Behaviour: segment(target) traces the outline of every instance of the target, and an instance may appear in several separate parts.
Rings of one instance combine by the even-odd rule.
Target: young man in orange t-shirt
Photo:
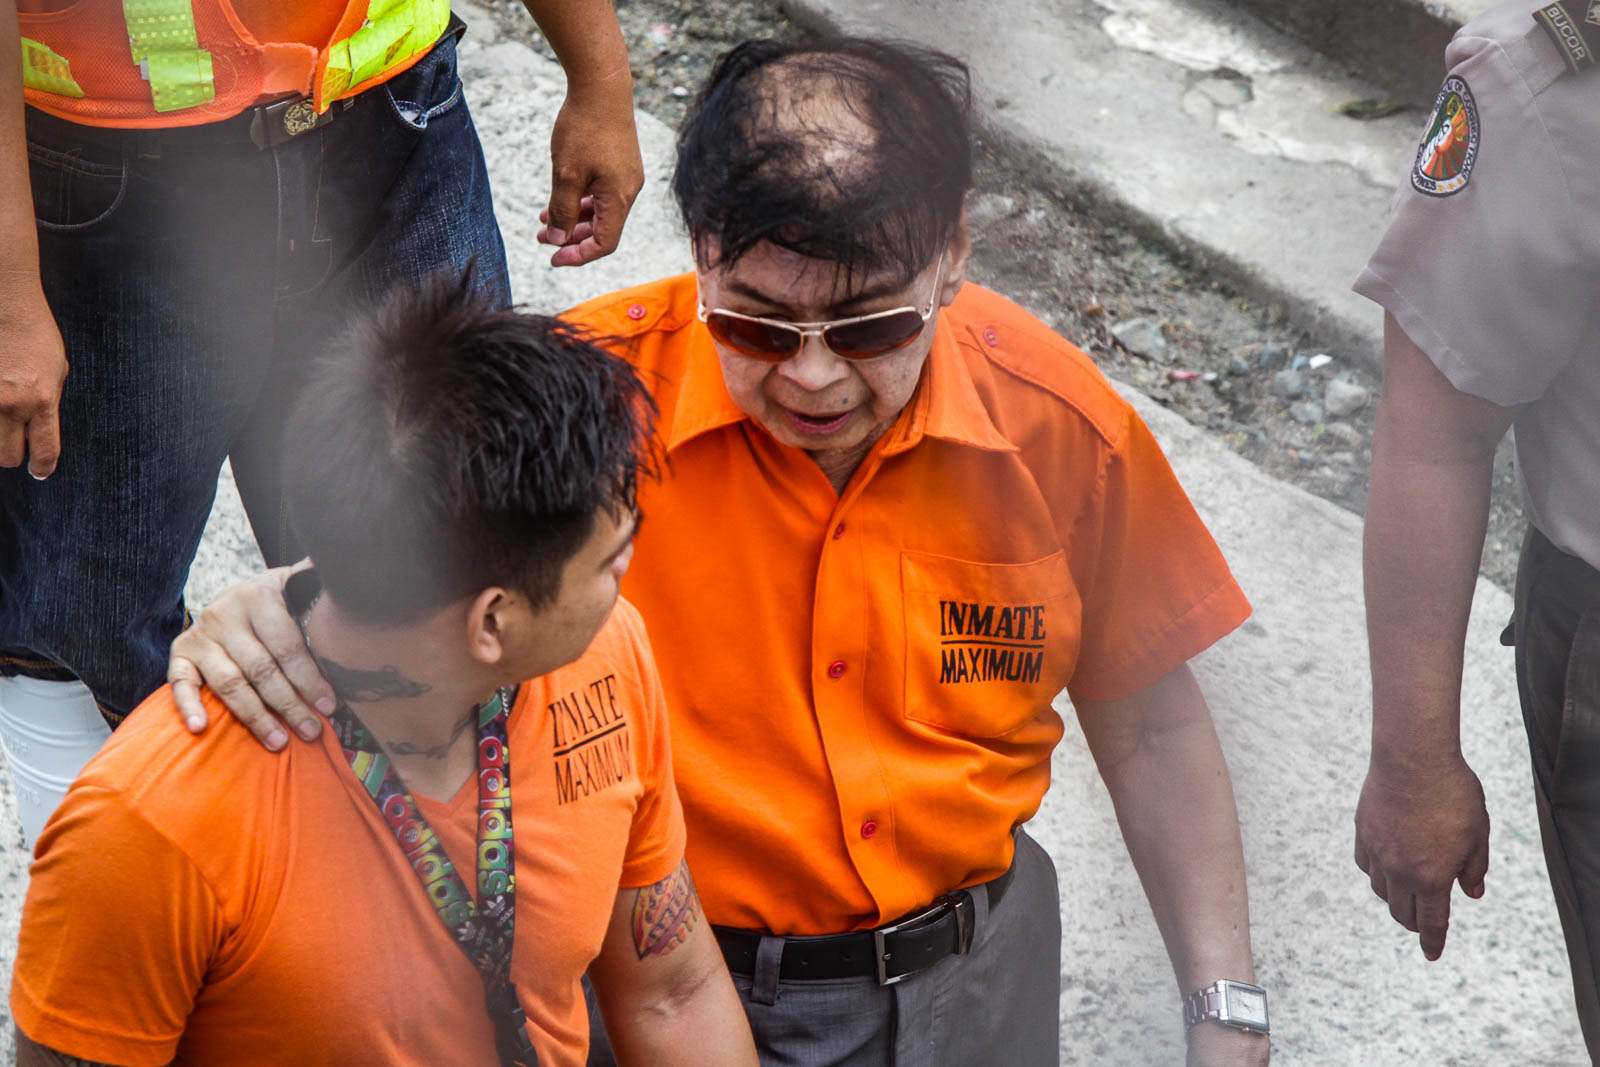
[[[1147,429],[1083,354],[1013,303],[963,281],[971,244],[962,202],[972,179],[968,75],[951,57],[872,40],[747,43],[720,60],[682,136],[674,187],[698,260],[698,271],[599,299],[567,313],[641,368],[660,408],[670,470],[640,497],[649,518],[625,587],[654,634],[671,712],[694,871],[765,1060],[804,1064],[1039,1065],[1058,1062],[1060,903],[1050,859],[1019,827],[1037,811],[1064,726],[1051,701],[1065,687],[1110,792],[1188,1005],[1190,1064],[1265,1064],[1265,994],[1254,985],[1241,843],[1227,771],[1205,702],[1186,663],[1245,619],[1249,605]],[[211,610],[181,643],[173,677],[239,677],[223,645],[295,723],[323,691],[281,610],[253,613],[238,595]],[[233,699],[264,735],[280,729],[243,685]]]
[[[335,359],[314,375],[291,423],[287,501],[316,566],[290,581],[287,599],[304,639],[342,700],[323,739],[278,759],[232,721],[197,738],[181,729],[169,689],[153,695],[84,770],[39,839],[10,994],[21,1064],[581,1065],[590,1035],[581,977],[588,970],[611,1032],[632,1064],[755,1065],[751,1036],[685,865],[683,816],[675,793],[663,696],[640,618],[617,594],[632,553],[637,479],[651,467],[649,400],[633,371],[556,320],[492,309],[462,284],[439,283],[419,295],[405,292],[355,328]]]

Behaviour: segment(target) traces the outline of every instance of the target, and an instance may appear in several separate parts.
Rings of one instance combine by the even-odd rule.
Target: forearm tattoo
[[[408,678],[397,666],[388,665],[376,670],[367,670],[350,668],[328,658],[319,656],[317,660],[325,677],[342,699],[349,703],[373,702],[390,699],[420,697],[431,690],[431,686]]]
[[[633,939],[639,959],[649,956],[664,956],[685,942],[699,920],[699,905],[686,858],[672,874],[658,882],[638,891],[632,914]]]

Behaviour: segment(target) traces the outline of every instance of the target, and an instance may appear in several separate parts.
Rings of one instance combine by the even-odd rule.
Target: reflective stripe
[[[142,76],[150,83],[154,110],[164,112],[189,108],[210,102],[215,96],[211,53],[199,48],[193,11],[189,0],[123,0],[123,10],[128,30],[132,60],[141,67]]]
[[[351,89],[428,49],[444,31],[449,19],[449,0],[370,0],[366,23],[349,37],[332,45],[322,84],[321,100],[331,101]]]
[[[23,80],[25,87],[53,94],[79,98],[86,94],[72,77],[68,61],[42,43],[21,37]]]

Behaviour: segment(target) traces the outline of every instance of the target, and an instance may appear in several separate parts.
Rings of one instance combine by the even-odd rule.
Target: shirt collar
[[[1014,452],[1019,450],[995,425],[978,392],[970,370],[958,343],[955,330],[944,313],[936,319],[935,335],[921,380],[906,412],[889,432],[883,451],[890,455],[909,450],[927,436],[988,451]]]
[[[1017,451],[1017,446],[1006,438],[994,424],[982,400],[945,314],[935,320],[935,335],[921,380],[906,410],[888,432],[884,447],[885,454],[896,454],[913,448],[925,435],[989,451]],[[703,323],[691,323],[691,343],[667,441],[668,452],[702,433],[740,422],[748,417],[729,397],[712,341]]]
[[[733,401],[727,391],[712,339],[704,324],[695,319],[689,323],[689,349],[675,403],[671,427],[665,443],[669,452],[695,436],[744,420],[747,416]]]

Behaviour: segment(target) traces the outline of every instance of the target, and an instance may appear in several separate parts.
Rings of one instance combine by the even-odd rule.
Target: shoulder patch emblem
[[[1475,101],[1466,82],[1460,77],[1452,76],[1446,79],[1429,120],[1411,175],[1412,186],[1424,194],[1443,197],[1456,193],[1467,185],[1479,149],[1480,127]]]

